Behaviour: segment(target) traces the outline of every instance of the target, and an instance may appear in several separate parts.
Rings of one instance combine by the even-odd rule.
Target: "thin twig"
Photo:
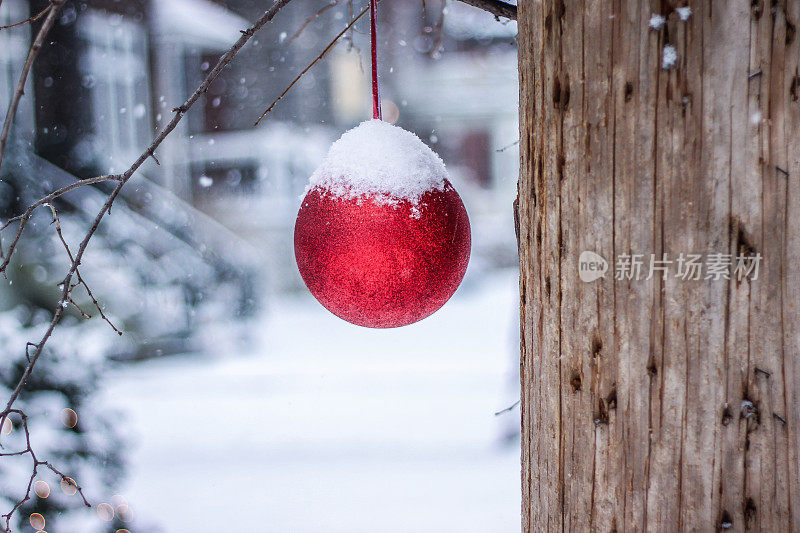
[[[365,14],[369,11],[369,7],[364,9],[335,37],[332,40],[318,56],[306,67],[299,74],[267,108],[259,117],[255,122],[253,126],[257,126],[260,122],[274,107],[291,89],[308,71],[330,51],[340,38]]]
[[[22,97],[29,72],[44,43],[46,37],[53,25],[65,1],[66,0],[51,0],[48,14],[31,46],[20,76],[6,115],[2,131],[0,134],[0,168],[1,168],[6,145],[12,124]]]
[[[26,346],[26,358],[29,362],[30,360],[30,353],[28,349],[31,347],[36,347],[36,344],[29,342],[28,342]]]
[[[333,0],[321,8],[305,20],[305,21],[295,33],[285,43],[287,46],[293,42],[297,38],[298,38],[307,27],[310,24],[329,9],[338,5],[343,1],[341,0]]]
[[[503,152],[519,144],[521,140],[517,140],[512,143],[501,148],[494,150],[497,152]]]
[[[78,181],[59,189],[41,198],[27,207],[24,212],[9,219],[0,227],[0,233],[15,222],[20,222],[19,227],[7,250],[4,260],[0,264],[0,272],[5,276],[8,265],[25,228],[32,215],[37,208],[48,204],[53,200],[61,196],[66,193],[81,187],[109,181],[120,181],[123,175],[105,175]]]
[[[40,461],[39,465],[45,466],[55,474],[60,477],[62,482],[65,482],[75,488],[77,493],[80,495],[84,505],[90,508],[92,507],[85,496],[82,488],[74,479],[67,476],[53,466],[50,462],[46,461]]]
[[[506,412],[508,412],[512,410],[520,404],[521,400],[517,400],[517,401],[513,403],[513,404],[506,408],[501,410],[494,413],[495,416],[498,416]]]
[[[117,328],[105,314],[90,288],[82,276],[79,269],[76,268],[75,273],[78,281],[71,286],[68,297],[69,301],[81,314],[86,320],[92,317],[87,313],[76,303],[72,297],[72,290],[77,286],[82,285],[86,291],[94,306],[99,312],[101,317],[118,335],[122,336],[123,332]],[[69,246],[64,237],[62,231],[59,217],[55,208],[52,204],[46,204],[51,210],[52,215],[57,234],[61,242],[64,247],[71,262],[75,261]]]
[[[0,456],[6,457],[28,455],[30,456],[32,462],[31,475],[28,482],[25,494],[23,496],[8,513],[4,514],[1,518],[5,519],[5,533],[11,533],[10,521],[16,511],[22,507],[25,503],[31,499],[31,494],[34,480],[37,476],[39,467],[44,466],[60,477],[62,481],[67,481],[75,487],[77,492],[81,496],[83,503],[86,507],[91,507],[80,486],[73,479],[68,477],[56,468],[49,461],[39,460],[32,446],[30,436],[27,420],[27,416],[22,410],[16,409],[12,409],[6,414],[15,414],[19,416],[21,420],[21,427],[24,433],[26,445],[25,449],[15,452],[0,453]]]
[[[24,20],[11,24],[3,26],[0,26],[0,30],[4,30],[20,26],[38,21],[42,17],[53,7],[53,4],[49,4],[48,6],[38,13]]]

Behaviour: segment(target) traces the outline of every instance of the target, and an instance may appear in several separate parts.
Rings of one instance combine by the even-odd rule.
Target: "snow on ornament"
[[[440,308],[453,294],[462,280],[469,260],[471,241],[469,220],[463,203],[450,182],[443,161],[414,134],[374,118],[347,132],[332,145],[327,157],[311,177],[297,217],[294,236],[296,261],[303,280],[314,297],[332,313],[354,324],[376,328],[405,326],[425,318]]]

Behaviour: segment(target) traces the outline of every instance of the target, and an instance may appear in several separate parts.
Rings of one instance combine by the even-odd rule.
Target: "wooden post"
[[[522,344],[523,530],[528,531],[800,531],[800,34],[800,0],[688,0],[691,12],[675,10],[684,0],[520,0],[518,13],[521,98],[521,170],[519,190]],[[705,279],[730,253],[733,273],[738,255],[749,262],[761,255],[758,277]],[[605,258],[609,270],[596,281],[581,281],[578,258],[586,250]],[[701,280],[681,278],[679,255],[701,254]],[[634,254],[643,254],[640,279],[626,265]],[[651,254],[662,264],[650,275]]]

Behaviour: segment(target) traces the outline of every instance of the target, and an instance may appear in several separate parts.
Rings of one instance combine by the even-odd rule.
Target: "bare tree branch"
[[[354,24],[370,9],[365,7],[354,19],[351,15],[351,21],[328,45],[284,90],[267,108],[254,123],[255,127],[311,68],[327,54],[343,35],[353,28]],[[465,3],[485,10],[493,14],[497,17],[503,17],[516,20],[517,6],[498,0],[460,0]],[[338,4],[339,0],[334,0],[309,17],[291,38],[290,42],[299,36],[306,27],[314,20],[330,8]],[[444,12],[444,0],[441,13],[437,28],[439,32],[438,38],[431,52],[434,58],[442,47]],[[350,9],[353,4],[347,4]],[[350,42],[352,46],[352,36]]]
[[[494,413],[495,416],[498,416],[507,412],[509,412],[519,405],[521,403],[521,399],[514,402],[514,403],[507,407]]]
[[[340,4],[344,0],[330,0],[332,1],[319,9],[313,14],[306,19],[306,20],[299,28],[286,42],[287,46],[300,36],[305,29],[310,24],[329,9],[336,6]]]
[[[25,414],[13,407],[44,349],[55,328],[60,321],[71,298],[71,291],[76,285],[71,284],[74,276],[80,280],[78,269],[86,249],[100,224],[124,186],[147,159],[154,156],[154,152],[169,134],[175,129],[186,113],[208,89],[211,84],[258,30],[271,21],[280,10],[292,0],[276,0],[255,24],[249,28],[241,31],[242,35],[237,41],[218,61],[202,82],[183,104],[173,110],[175,115],[131,166],[122,175],[102,176],[82,181],[61,189],[41,199],[17,218],[20,222],[27,221],[36,207],[46,204],[52,199],[78,187],[102,181],[118,181],[116,185],[97,214],[71,260],[70,268],[60,285],[62,289],[61,296],[54,310],[53,317],[38,343],[27,343],[26,348],[27,365],[13,390],[5,407],[0,413],[0,428],[11,413],[17,413],[26,421]],[[24,86],[24,80],[36,55],[46,34],[53,23],[55,16],[64,0],[50,0],[53,6],[37,37],[29,57],[18,87]],[[33,473],[25,497],[6,516],[6,531],[10,531],[10,518],[30,496],[31,486],[38,466],[45,466],[66,480],[66,477],[53,467],[49,462],[37,460],[31,448],[25,452],[30,454],[34,459]],[[5,135],[0,150],[4,149],[12,113],[10,112],[6,119]],[[21,232],[19,230],[12,247],[18,242]],[[17,104],[21,95],[20,91],[14,98]],[[17,105],[12,102],[11,108],[15,111]],[[33,353],[28,352],[30,347],[34,348]]]
[[[119,335],[123,335],[122,331],[117,328],[106,315],[86,282],[81,275],[80,270],[76,268],[75,273],[78,281],[70,287],[69,301],[80,313],[85,319],[90,319],[92,316],[85,312],[73,299],[71,293],[75,287],[82,285],[90,299],[104,321]],[[71,262],[74,262],[74,258],[68,244],[64,238],[58,214],[55,208],[52,204],[45,204],[50,208],[53,218],[53,224],[55,224],[56,232]]]
[[[73,479],[68,477],[56,468],[49,461],[39,460],[32,446],[30,436],[27,420],[27,416],[23,411],[16,409],[11,409],[7,414],[15,414],[19,416],[21,421],[21,427],[24,433],[26,445],[25,449],[14,452],[10,452],[0,453],[0,457],[7,457],[29,455],[32,462],[31,475],[28,482],[26,490],[23,496],[8,513],[1,515],[5,522],[4,533],[11,533],[10,521],[16,511],[30,499],[34,480],[37,476],[39,467],[44,466],[61,478],[61,481],[66,481],[76,488],[76,492],[80,495],[86,507],[91,507],[80,486]]]
[[[500,0],[459,0],[462,2],[477,8],[482,9],[498,17],[506,18],[512,20],[517,20],[517,6]]]
[[[0,30],[4,30],[20,26],[38,21],[42,17],[54,6],[50,4],[48,6],[38,13],[24,20],[11,24],[3,26],[0,26]]]
[[[495,150],[495,152],[499,152],[501,153],[511,148],[520,144],[520,140],[518,139],[512,143]]]
[[[207,90],[210,85],[258,30],[271,21],[281,8],[288,4],[291,0],[277,0],[251,28],[241,31],[242,35],[237,41],[219,60],[203,81],[186,101],[178,107],[173,109],[175,115],[156,137],[151,144],[123,174],[118,177],[118,182],[99,211],[78,248],[68,272],[61,284],[62,288],[62,295],[54,311],[54,316],[31,356],[30,361],[13,391],[4,409],[0,414],[0,428],[6,418],[42,352],[54,329],[62,317],[69,298],[70,284],[89,244],[99,225],[126,183],[163,141],[177,126],[185,114]]]
[[[30,48],[26,61],[24,65],[6,115],[2,131],[0,134],[0,169],[2,166],[3,156],[12,124],[18,108],[19,103],[24,93],[24,87],[31,68],[42,47],[46,37],[53,25],[61,8],[66,0],[50,0],[50,4],[48,14]]]
[[[39,207],[46,205],[53,200],[72,190],[85,186],[103,182],[114,181],[121,181],[122,175],[105,175],[78,181],[55,191],[41,198],[26,208],[24,212],[9,219],[0,227],[0,233],[15,222],[20,222],[19,228],[10,244],[6,254],[3,254],[2,246],[0,246],[0,258],[4,258],[0,265],[0,272],[5,276],[12,255],[30,218],[35,210]]]
[[[253,126],[257,126],[260,122],[274,107],[291,89],[308,71],[330,51],[340,38],[351,29],[362,16],[369,11],[369,6],[360,12],[356,17],[352,19],[344,29],[338,34],[331,41],[321,53],[305,68],[299,74],[267,108],[259,117],[255,122]]]

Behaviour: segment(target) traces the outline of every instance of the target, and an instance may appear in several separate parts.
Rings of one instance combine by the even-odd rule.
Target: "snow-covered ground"
[[[128,412],[127,425],[135,438],[130,455],[130,474],[122,492],[136,515],[130,531],[162,531],[170,533],[237,531],[292,533],[380,532],[385,533],[511,532],[519,530],[519,454],[517,442],[502,444],[502,434],[518,420],[517,410],[495,418],[494,413],[515,400],[508,374],[512,359],[517,281],[515,272],[505,271],[468,284],[438,313],[421,323],[393,330],[370,330],[350,325],[327,313],[309,297],[275,300],[251,353],[175,357],[122,368],[107,377],[106,400]]]

